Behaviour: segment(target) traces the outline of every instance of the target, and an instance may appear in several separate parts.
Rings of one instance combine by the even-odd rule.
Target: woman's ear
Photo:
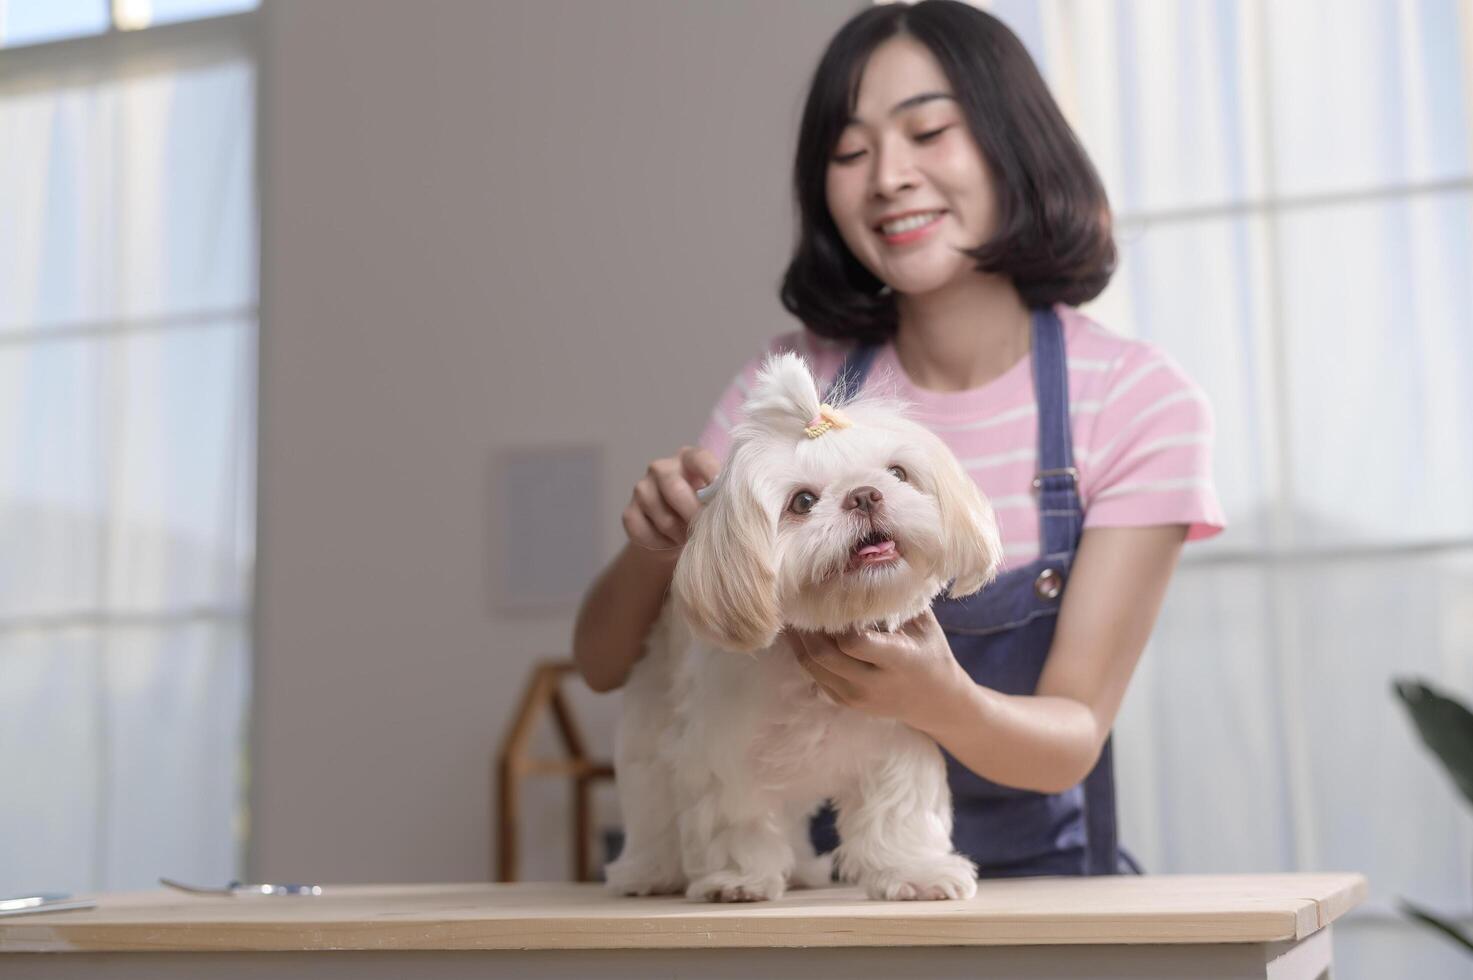
[[[947,594],[955,599],[975,593],[995,578],[1002,559],[1000,534],[992,507],[975,482],[962,468],[946,445],[937,437],[927,431],[926,438],[932,457],[932,470],[944,541],[942,575],[953,582]]]
[[[688,538],[676,567],[672,588],[676,608],[697,635],[721,648],[743,652],[770,647],[782,626],[773,563],[775,529],[748,484],[723,473],[716,493],[691,523]]]

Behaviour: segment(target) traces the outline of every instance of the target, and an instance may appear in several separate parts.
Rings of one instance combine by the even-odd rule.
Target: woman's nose
[[[885,196],[892,196],[901,190],[913,187],[915,183],[910,156],[905,146],[882,142],[875,149],[875,164],[872,176],[874,189]]]

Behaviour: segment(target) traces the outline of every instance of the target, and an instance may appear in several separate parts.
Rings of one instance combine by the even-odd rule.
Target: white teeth
[[[904,218],[894,222],[887,223],[882,225],[883,233],[891,236],[899,234],[924,226],[937,218],[943,212],[933,211]]]

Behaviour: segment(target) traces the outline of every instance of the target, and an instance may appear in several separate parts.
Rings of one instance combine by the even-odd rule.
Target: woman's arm
[[[808,671],[838,700],[874,714],[895,717],[928,734],[969,769],[998,784],[1051,793],[1077,785],[1093,767],[1111,729],[1138,659],[1153,627],[1185,537],[1185,524],[1138,528],[1090,528],[1083,533],[1059,613],[1053,642],[1035,695],[1011,696],[974,684],[954,658],[933,616],[927,613],[897,633],[797,634],[795,651]]]
[[[653,461],[636,485],[621,518],[629,542],[591,587],[580,608],[574,628],[573,657],[580,672],[593,691],[604,692],[622,686],[635,662],[642,656],[646,637],[658,616],[686,538],[688,525],[701,507],[695,491],[715,480],[720,463],[708,449],[686,446],[674,456]]]
[[[1035,695],[1014,697],[971,683],[960,686],[959,695],[933,725],[920,725],[964,765],[997,783],[1049,793],[1062,791],[1079,783],[1093,768],[1114,723],[1133,672],[1153,628],[1187,531],[1184,524],[1142,528],[1092,528],[1083,533],[1060,609],[1053,641]]]
[[[629,542],[592,585],[580,608],[574,629],[573,656],[578,668],[589,687],[598,692],[613,690],[624,684],[633,665],[642,655],[645,640],[661,608],[672,577],[679,549],[652,552]]]

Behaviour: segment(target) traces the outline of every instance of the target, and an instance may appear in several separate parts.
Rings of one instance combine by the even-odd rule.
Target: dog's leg
[[[664,745],[675,722],[668,694],[675,662],[666,631],[658,626],[652,637],[651,650],[635,667],[623,692],[622,712],[616,735],[615,758],[616,784],[624,827],[624,842],[619,858],[604,868],[607,887],[618,895],[680,894],[687,884],[681,868],[673,763]]]
[[[929,738],[905,728],[886,747],[886,758],[875,758],[861,768],[851,785],[839,795],[837,825],[841,842],[835,857],[843,880],[859,882],[871,898],[883,900],[971,899],[976,893],[976,867],[969,859],[954,852],[950,838],[952,822],[951,801],[944,762],[938,748]]]
[[[786,832],[783,805],[770,800],[755,786],[739,786],[722,781],[707,773],[702,785],[690,787],[691,805],[682,809],[679,821],[685,874],[690,882],[685,894],[693,901],[745,902],[778,899],[784,894],[788,877],[793,873],[795,862],[794,851]]]
[[[624,825],[624,843],[619,858],[605,867],[605,880],[610,891],[623,895],[680,894],[687,883],[681,869],[679,841],[669,767],[664,761],[646,756],[637,760],[627,759],[617,765],[617,785]]]

